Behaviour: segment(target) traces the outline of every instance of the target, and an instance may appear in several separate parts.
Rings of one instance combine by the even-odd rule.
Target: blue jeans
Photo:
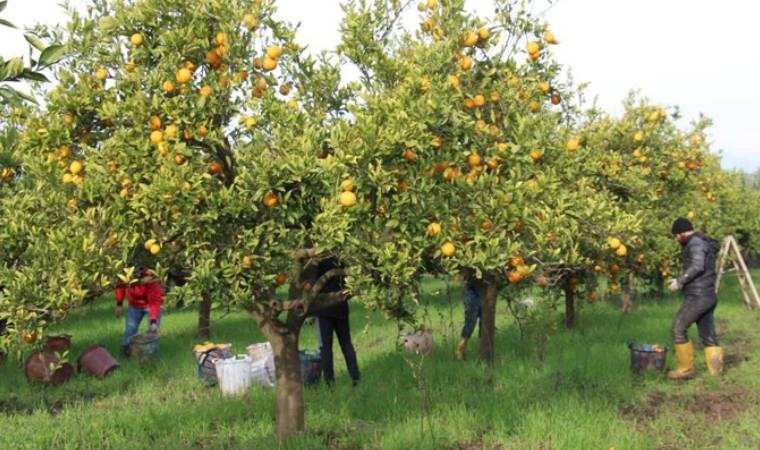
[[[149,316],[149,308],[134,308],[129,304],[125,316],[125,332],[121,344],[123,348],[129,345],[129,339],[138,333],[139,326],[144,316]],[[157,326],[160,326],[160,324],[162,313],[162,309],[159,309],[159,312],[157,320]]]
[[[481,318],[481,299],[473,284],[469,282],[464,282],[465,306],[465,318],[464,325],[461,332],[461,337],[465,338],[469,338],[474,330],[476,323]]]

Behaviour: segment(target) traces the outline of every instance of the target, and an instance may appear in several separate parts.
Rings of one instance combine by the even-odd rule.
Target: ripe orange
[[[102,81],[106,79],[108,76],[108,72],[106,69],[102,68],[101,68],[96,71],[96,77],[97,79]]]
[[[471,31],[469,31],[464,34],[463,39],[463,45],[466,47],[471,47],[475,46],[478,42],[479,36],[478,38],[478,33]]]
[[[468,71],[472,68],[473,62],[472,58],[468,56],[464,56],[459,60],[459,64],[460,68],[464,71]]]
[[[450,257],[454,255],[455,253],[455,247],[450,241],[446,241],[441,245],[440,249],[442,256],[446,257]]]
[[[175,139],[177,138],[179,133],[179,129],[176,125],[172,124],[166,127],[164,133],[165,137],[169,139]]]
[[[543,151],[539,149],[533,149],[530,153],[530,155],[531,159],[535,162],[539,161],[542,157],[543,155]]]
[[[207,51],[205,55],[205,62],[214,68],[218,68],[222,64],[222,60],[219,54],[218,54],[214,51]]]
[[[426,226],[426,234],[431,237],[436,235],[440,233],[441,231],[441,225],[436,222],[432,222]]]
[[[270,46],[266,49],[266,55],[270,58],[274,60],[278,59],[282,54],[282,48],[278,46],[274,45]]]
[[[130,38],[130,42],[132,45],[136,47],[141,45],[144,41],[142,34],[138,33],[133,33]]]
[[[478,31],[478,37],[481,42],[483,42],[487,41],[490,37],[490,30],[486,27],[481,27]]]
[[[537,54],[540,50],[540,45],[538,42],[534,41],[529,41],[526,45],[526,49],[529,54]]]
[[[474,105],[478,107],[480,107],[484,106],[485,102],[485,98],[483,95],[477,94],[473,99]]]
[[[175,86],[173,82],[169,81],[165,81],[162,85],[162,89],[167,93],[171,93],[175,90]]]
[[[550,31],[546,31],[544,34],[544,41],[549,44],[557,44],[557,41],[555,35]]]
[[[163,137],[163,132],[159,130],[156,130],[151,132],[150,137],[150,142],[155,145],[157,145],[164,141],[163,140],[164,136]]]
[[[174,156],[174,163],[180,166],[185,164],[186,163],[186,159],[183,155],[179,154],[178,154]]]
[[[69,168],[70,172],[74,175],[76,175],[82,172],[83,168],[83,166],[81,162],[78,161],[74,161],[70,164]]]
[[[579,139],[577,138],[572,138],[567,142],[566,147],[565,147],[567,151],[572,152],[576,151],[578,149],[579,145]]]
[[[150,117],[149,122],[149,127],[151,131],[159,130],[161,127],[161,119],[157,116],[154,115]]]
[[[403,155],[404,159],[408,162],[412,162],[416,161],[417,157],[417,155],[410,149],[405,149],[403,153]]]
[[[221,164],[217,162],[212,162],[208,164],[208,168],[209,172],[213,174],[217,174],[221,173],[223,169],[222,168]]]
[[[179,69],[176,75],[176,80],[181,84],[185,84],[189,82],[192,78],[192,73],[189,69],[185,68]]]
[[[158,244],[155,243],[150,246],[150,250],[151,255],[157,255],[161,250],[161,246]]]
[[[263,202],[266,207],[271,208],[277,205],[278,203],[278,199],[276,194],[272,192],[270,192],[265,195]]]
[[[266,71],[270,71],[274,70],[277,66],[277,61],[268,56],[263,59],[262,64],[262,68]]]
[[[468,164],[472,167],[477,167],[481,165],[481,157],[476,153],[470,153],[468,156]]]
[[[241,264],[244,269],[250,269],[252,266],[252,260],[250,256],[246,255],[245,255],[242,260],[242,264]]]
[[[23,338],[24,342],[28,344],[32,344],[37,341],[38,335],[37,331],[33,331],[31,332],[27,332],[23,334]]]
[[[208,97],[212,92],[212,88],[209,86],[203,86],[200,90],[200,95],[204,97]]]
[[[342,191],[353,191],[355,187],[353,183],[350,179],[346,179],[341,182],[340,186]]]
[[[523,277],[518,271],[514,270],[508,272],[508,279],[509,283],[513,284],[517,283],[523,279]]]
[[[243,18],[243,23],[250,29],[254,29],[257,25],[258,24],[257,20],[255,16],[251,14],[245,14]]]
[[[357,202],[357,198],[355,194],[350,191],[345,191],[340,194],[339,199],[339,204],[344,207],[349,207],[354,206]]]
[[[610,249],[615,250],[619,248],[622,245],[620,240],[617,238],[612,237],[608,239],[608,244],[610,248]]]
[[[288,278],[286,274],[285,273],[281,273],[277,275],[276,280],[277,284],[280,285],[284,285],[286,282]]]

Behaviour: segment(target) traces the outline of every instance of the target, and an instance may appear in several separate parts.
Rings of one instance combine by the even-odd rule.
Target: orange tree
[[[731,190],[725,183],[716,157],[711,155],[704,136],[709,121],[702,119],[692,124],[689,130],[681,130],[675,122],[679,117],[676,109],[671,115],[665,108],[650,104],[644,99],[639,99],[632,94],[624,103],[624,114],[618,119],[593,109],[589,111],[582,133],[587,144],[597,149],[595,157],[589,160],[587,167],[596,187],[612,194],[620,208],[642,215],[641,227],[629,234],[628,238],[609,242],[611,251],[619,245],[629,244],[621,265],[625,269],[623,277],[602,265],[597,270],[610,278],[611,286],[624,285],[624,309],[631,306],[630,300],[636,280],[642,280],[649,289],[661,289],[663,278],[671,274],[677,261],[678,249],[670,236],[670,227],[675,217],[684,216],[694,221],[696,227],[705,229],[719,237],[729,228],[733,214],[715,214],[720,210],[735,210],[723,203],[723,197],[728,198]]]
[[[394,32],[394,18],[403,14],[403,8],[394,9],[395,2],[377,1],[371,4],[348,2],[340,50],[358,68],[362,78],[362,101],[351,110],[355,122],[339,135],[343,152],[336,154],[347,177],[354,185],[360,202],[343,223],[341,240],[356,260],[351,281],[364,293],[395,280],[395,289],[404,286],[413,292],[417,277],[428,272],[466,273],[484,297],[480,357],[487,362],[493,360],[495,301],[508,284],[510,297],[529,285],[529,278],[546,287],[566,282],[590,264],[587,254],[596,251],[609,232],[633,227],[634,219],[618,210],[605,191],[594,191],[592,182],[578,175],[587,151],[572,134],[571,107],[562,103],[570,88],[558,80],[559,66],[551,60],[549,48],[556,40],[545,25],[534,20],[519,2],[495,2],[497,16],[489,21],[467,14],[462,1],[420,3],[420,30],[413,32]],[[394,291],[397,305],[402,309],[404,292]],[[338,221],[333,215],[323,217],[325,228]],[[378,275],[377,268],[396,270]]]
[[[342,104],[351,92],[339,86],[340,74],[335,64],[306,57],[293,40],[294,29],[273,18],[274,4],[261,1],[95,0],[84,15],[75,14],[66,29],[66,57],[57,72],[58,83],[47,95],[46,109],[26,120],[19,147],[27,186],[14,204],[26,213],[7,220],[22,237],[2,245],[19,245],[20,260],[2,274],[7,289],[0,304],[2,313],[18,330],[44,328],[51,316],[68,310],[112,287],[118,278],[130,280],[136,264],[148,264],[163,278],[177,270],[187,279],[170,297],[250,311],[262,332],[273,345],[277,370],[277,433],[282,438],[304,428],[303,400],[297,337],[305,315],[320,307],[342,300],[342,295],[320,295],[321,286],[339,270],[326,275],[304,294],[301,271],[307,260],[339,249],[319,247],[311,229],[314,216],[337,201],[332,192],[338,179],[330,163],[330,129],[342,119]],[[291,287],[287,300],[277,300],[275,290],[290,279]],[[26,313],[33,306],[37,316]]]

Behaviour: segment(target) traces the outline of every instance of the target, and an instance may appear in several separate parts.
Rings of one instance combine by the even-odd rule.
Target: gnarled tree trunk
[[[276,431],[278,438],[282,441],[304,430],[305,423],[304,418],[304,407],[303,388],[298,347],[299,330],[289,330],[284,334],[277,333],[272,336],[267,336],[272,346],[276,370],[276,396],[277,400]]]
[[[495,354],[495,328],[496,300],[501,289],[500,285],[492,281],[484,280],[474,280],[476,290],[481,297],[480,339],[479,340],[479,357],[481,361],[489,364],[493,362]]]

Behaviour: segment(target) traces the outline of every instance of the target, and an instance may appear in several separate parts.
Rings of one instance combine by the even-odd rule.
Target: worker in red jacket
[[[121,351],[124,356],[129,356],[129,342],[132,337],[137,334],[142,319],[146,314],[150,317],[149,333],[158,333],[161,315],[161,308],[163,301],[164,293],[159,280],[147,267],[139,267],[136,272],[137,278],[136,282],[129,284],[120,283],[116,288],[116,303],[115,315],[118,319],[122,314],[122,304],[126,294],[128,306],[125,318],[125,332],[121,344]]]

